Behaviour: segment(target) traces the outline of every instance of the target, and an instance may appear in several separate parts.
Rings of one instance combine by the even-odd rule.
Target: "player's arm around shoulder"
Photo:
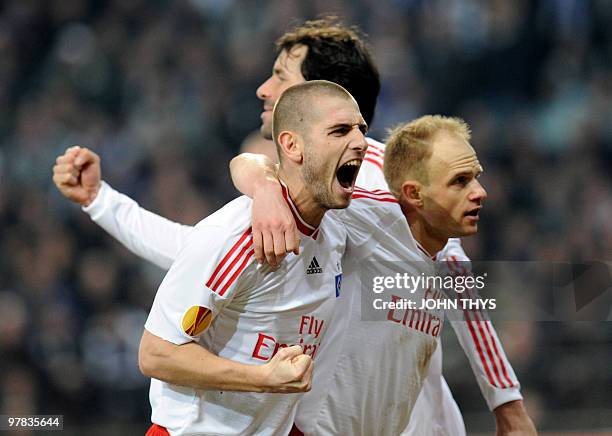
[[[312,362],[309,356],[304,355],[300,347],[284,350],[264,365],[249,365],[219,357],[211,352],[197,340],[210,327],[215,317],[232,298],[237,288],[242,271],[249,265],[252,255],[250,229],[241,229],[247,224],[234,221],[236,225],[220,226],[209,224],[222,217],[213,216],[196,226],[188,243],[181,252],[160,286],[143,333],[139,353],[139,366],[144,375],[172,384],[200,389],[209,389],[260,392],[301,392],[309,389],[312,373]],[[240,206],[239,202],[233,206]]]
[[[255,259],[260,263],[266,262],[273,267],[278,267],[286,255],[292,252],[299,255],[300,238],[294,218],[284,198],[282,186],[277,176],[278,167],[266,156],[248,153],[244,153],[233,158],[230,164],[231,177],[236,188],[245,195],[253,199],[252,212],[252,224]]]

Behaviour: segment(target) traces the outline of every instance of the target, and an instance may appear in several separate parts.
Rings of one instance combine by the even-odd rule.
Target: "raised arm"
[[[101,168],[100,159],[97,154],[87,148],[75,146],[67,149],[65,153],[57,158],[53,171],[53,180],[58,189],[65,197],[82,206],[84,211],[90,215],[90,218],[135,254],[164,269],[168,269],[185,243],[192,227],[173,222],[141,207],[132,199],[116,191],[101,180]]]
[[[495,415],[498,436],[521,435],[533,435],[537,434],[536,430],[523,405],[520,384],[504,351],[501,343],[491,321],[485,316],[483,312],[469,311],[460,319],[455,319],[450,322],[463,349],[469,361],[483,395],[489,408]],[[439,260],[446,262],[451,273],[462,274],[469,273],[469,264],[470,260],[465,253],[458,238],[450,241],[438,256]]]
[[[233,183],[239,191],[253,199],[252,219],[253,241],[255,259],[261,264],[264,260],[272,266],[278,266],[287,253],[299,254],[299,234],[293,216],[282,195],[281,186],[277,177],[277,165],[264,155],[244,153],[231,160],[230,170]]]

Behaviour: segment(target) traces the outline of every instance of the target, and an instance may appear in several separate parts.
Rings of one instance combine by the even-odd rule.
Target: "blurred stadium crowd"
[[[137,259],[100,230],[80,209],[60,196],[50,180],[54,160],[66,147],[77,144],[90,147],[102,157],[103,178],[153,211],[183,223],[194,223],[236,195],[229,180],[227,164],[246,136],[258,127],[261,104],[255,97],[255,88],[269,75],[274,57],[272,41],[301,20],[332,13],[366,31],[383,83],[371,136],[383,140],[386,128],[429,112],[461,116],[473,126],[473,142],[486,169],[482,179],[489,193],[479,236],[465,242],[466,251],[473,259],[531,261],[612,260],[612,3],[604,0],[311,0],[203,0],[181,1],[145,0],[16,0],[0,2],[0,414],[64,413],[67,425],[108,425],[143,431],[149,419],[148,382],[138,371],[136,355],[142,327],[163,272]],[[529,410],[541,429],[612,428],[612,324],[608,322],[509,324],[498,325],[506,350],[521,381]],[[445,372],[470,429],[488,430],[493,424],[465,359],[452,338],[445,339]]]

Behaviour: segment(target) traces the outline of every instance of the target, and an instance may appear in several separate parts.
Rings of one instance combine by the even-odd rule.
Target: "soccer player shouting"
[[[343,225],[323,219],[327,210],[348,207],[353,185],[367,146],[364,135],[367,127],[353,98],[341,86],[325,81],[308,81],[287,90],[277,102],[273,114],[280,161],[279,176],[283,183],[284,199],[294,213],[303,236],[300,248],[304,256],[289,256],[280,271],[273,272],[253,261],[250,214],[251,200],[241,196],[196,225],[187,243],[166,275],[156,295],[141,342],[139,361],[142,372],[151,378],[152,432],[167,431],[171,434],[287,434],[293,423],[299,395],[276,395],[309,390],[313,364],[331,316],[336,289],[334,279],[339,276],[346,237]],[[315,276],[307,273],[307,261],[316,258],[320,269]],[[349,175],[345,180],[339,172]]]

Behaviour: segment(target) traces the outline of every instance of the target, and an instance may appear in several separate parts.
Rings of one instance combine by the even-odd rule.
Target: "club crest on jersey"
[[[307,276],[308,275],[313,274],[319,274],[323,273],[323,269],[319,264],[316,258],[317,257],[313,257],[306,271]]]

